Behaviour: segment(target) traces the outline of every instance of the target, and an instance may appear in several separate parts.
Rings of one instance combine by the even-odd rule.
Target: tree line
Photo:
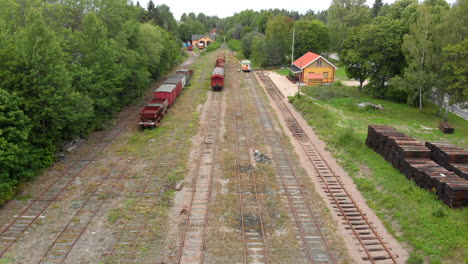
[[[444,0],[426,0],[420,3],[416,0],[398,0],[391,4],[383,4],[381,0],[375,0],[372,7],[367,6],[365,0],[333,0],[328,10],[316,13],[310,10],[303,14],[293,11],[275,9],[257,11],[245,10],[230,17],[217,21],[217,25],[223,29],[222,33],[236,51],[242,52],[241,56],[251,59],[254,64],[260,67],[285,65],[309,51],[321,54],[336,53],[340,56],[339,66],[345,69],[349,77],[360,81],[360,90],[380,98],[386,98],[419,106],[422,112],[424,103],[429,99],[436,102],[440,107],[439,115],[445,107],[445,118],[449,108],[456,104],[462,104],[468,101],[468,43],[466,39],[468,28],[468,0],[458,0],[451,6]],[[365,80],[370,82],[363,86]]]
[[[81,137],[86,137],[91,131],[106,127],[119,110],[140,96],[149,86],[153,80],[158,78],[175,65],[180,57],[180,41],[177,35],[171,32],[171,27],[153,19],[145,9],[128,4],[126,0],[75,0],[53,1],[27,0],[0,0],[0,76],[0,204],[13,197],[18,184],[26,180],[32,179],[40,169],[52,165],[56,160],[56,155],[63,143]]]

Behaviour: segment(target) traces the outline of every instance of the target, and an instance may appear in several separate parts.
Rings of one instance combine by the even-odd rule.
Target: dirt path
[[[288,103],[286,97],[282,100],[286,102],[288,107],[300,124],[309,138],[313,141],[313,143],[317,148],[322,156],[326,159],[327,163],[336,174],[341,175],[341,179],[345,185],[355,201],[368,218],[379,231],[381,238],[388,243],[393,252],[398,258],[399,263],[404,263],[408,257],[408,253],[387,231],[380,220],[375,214],[367,205],[365,198],[361,195],[353,181],[345,171],[338,164],[329,151],[327,151],[325,143],[319,139],[312,129],[297,111]],[[284,129],[290,138],[301,161],[301,165],[305,167],[309,175],[310,179],[314,182],[315,186],[321,186],[314,169],[307,156],[296,137],[292,133],[289,129]],[[345,227],[341,219],[337,214],[332,214],[338,228],[345,239],[348,250],[357,263],[361,262],[360,255],[356,250],[355,236],[350,233]],[[296,91],[297,86],[293,84],[287,79],[273,72],[269,72],[268,74],[284,96],[291,95]],[[324,190],[318,187],[316,190],[322,196],[331,212],[336,211],[330,202]],[[279,109],[275,104],[271,104],[280,118],[281,123],[284,128],[288,127]]]

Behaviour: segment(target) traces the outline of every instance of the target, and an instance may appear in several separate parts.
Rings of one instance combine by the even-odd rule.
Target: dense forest
[[[72,0],[59,1],[13,0],[0,0],[0,106],[0,204],[13,197],[17,185],[22,181],[33,178],[39,169],[49,166],[56,161],[56,155],[60,150],[63,143],[73,139],[87,136],[91,131],[104,128],[121,108],[140,96],[149,86],[152,81],[165,73],[176,64],[180,55],[180,41],[177,35],[167,30],[176,29],[154,20],[147,10],[130,5],[124,0],[92,0],[88,1]]]
[[[156,5],[152,1],[145,7],[122,0],[0,0],[0,175],[0,204],[13,197],[18,184],[35,176],[39,170],[54,163],[63,143],[78,138],[85,138],[91,131],[104,128],[121,108],[138,98],[152,81],[162,76],[183,58],[182,42],[190,41],[192,34],[205,34],[216,28],[219,41],[227,41],[239,58],[248,58],[258,67],[284,66],[308,51],[325,55],[336,53],[341,59],[335,63],[346,69],[348,76],[361,82],[361,90],[378,97],[396,100],[420,106],[430,97],[446,110],[450,105],[466,102],[468,95],[467,79],[468,73],[468,42],[465,38],[468,30],[468,0],[459,0],[452,6],[443,0],[398,0],[392,4],[383,4],[381,0],[376,0],[372,7],[367,7],[364,0],[333,0],[328,10],[317,12],[310,10],[302,12],[274,9],[257,11],[245,10],[225,19],[203,14],[186,13],[176,20],[167,5]],[[450,101],[445,105],[442,99],[448,94]],[[370,80],[366,86],[362,86],[363,80]]]

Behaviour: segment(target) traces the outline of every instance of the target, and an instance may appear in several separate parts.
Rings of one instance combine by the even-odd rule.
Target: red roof
[[[308,52],[301,57],[296,60],[293,64],[302,69],[303,68],[310,64],[312,62],[319,57],[320,57],[320,55],[310,52]]]
[[[319,58],[321,58],[327,62],[335,68],[338,68],[335,66],[327,60],[320,55],[316,54],[312,52],[308,52],[296,60],[293,64],[298,67],[298,68],[303,69],[313,62]]]
[[[308,73],[307,78],[308,79],[323,79],[323,74],[321,73]]]

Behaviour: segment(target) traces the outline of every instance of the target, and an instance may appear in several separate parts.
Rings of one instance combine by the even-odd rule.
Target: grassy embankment
[[[409,263],[421,263],[425,260],[430,260],[430,263],[467,263],[468,259],[467,249],[468,241],[468,209],[451,209],[438,200],[434,193],[420,188],[394,168],[378,154],[364,145],[368,124],[383,124],[392,126],[409,135],[422,141],[440,140],[454,143],[467,149],[468,139],[468,122],[454,115],[449,114],[449,122],[455,127],[455,134],[443,135],[437,128],[440,118],[436,115],[437,107],[427,104],[421,114],[417,108],[402,104],[370,98],[357,93],[356,88],[350,87],[324,86],[326,87],[304,87],[302,91],[316,99],[305,96],[295,99],[293,103],[297,110],[301,111],[307,121],[327,144],[342,165],[352,177],[369,204],[383,221],[387,229],[410,251]],[[385,110],[359,109],[356,104],[360,102],[371,102],[383,105]]]

